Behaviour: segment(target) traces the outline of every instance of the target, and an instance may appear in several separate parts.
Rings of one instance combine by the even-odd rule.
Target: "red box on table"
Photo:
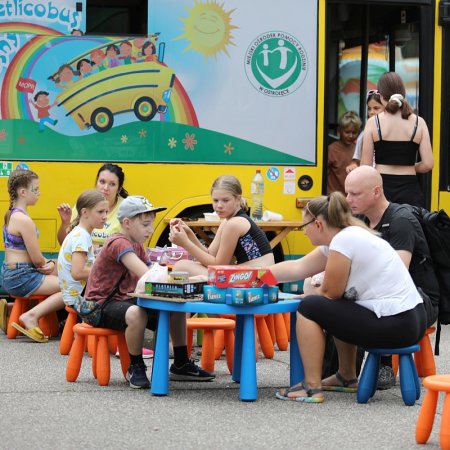
[[[222,266],[208,266],[208,284],[221,288],[237,287],[242,288],[261,287],[263,284],[272,286],[277,284],[277,281],[268,268],[256,268],[232,265],[224,265]]]

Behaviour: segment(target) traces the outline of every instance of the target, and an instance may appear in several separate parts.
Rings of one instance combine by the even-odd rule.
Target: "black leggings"
[[[302,316],[315,322],[333,336],[347,343],[365,347],[392,348],[409,346],[417,343],[424,335],[426,328],[426,313],[422,302],[412,309],[396,315],[378,318],[374,312],[352,301],[342,299],[336,300],[330,300],[324,297],[316,295],[311,295],[305,297],[299,304],[298,311]]]

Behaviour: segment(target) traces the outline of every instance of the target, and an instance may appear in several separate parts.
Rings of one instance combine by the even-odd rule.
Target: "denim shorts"
[[[4,263],[2,268],[3,276],[3,285],[2,287],[8,294],[20,297],[28,297],[34,293],[42,284],[46,276],[37,270],[32,263],[16,263],[16,268],[10,269],[6,263]]]

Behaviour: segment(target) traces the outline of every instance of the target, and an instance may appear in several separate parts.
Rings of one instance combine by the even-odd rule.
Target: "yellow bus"
[[[130,193],[146,195],[153,203],[167,206],[167,211],[158,215],[154,233],[148,244],[152,247],[167,243],[167,218],[178,216],[196,218],[212,210],[209,191],[214,178],[232,172],[242,181],[245,196],[250,199],[250,183],[257,168],[265,178],[264,209],[281,213],[285,219],[300,220],[303,202],[326,191],[327,145],[335,139],[338,116],[346,110],[356,110],[364,120],[366,91],[374,87],[381,74],[392,69],[400,73],[406,84],[408,100],[426,121],[431,132],[435,166],[432,172],[419,178],[430,209],[450,209],[450,90],[450,61],[445,57],[450,47],[450,16],[448,2],[439,0],[313,1],[285,0],[274,5],[270,0],[169,0],[85,1],[63,0],[53,3],[33,1],[35,17],[24,16],[0,0],[0,214],[8,208],[7,177],[16,166],[30,168],[40,175],[41,199],[30,211],[39,228],[41,248],[51,256],[58,252],[56,233],[60,223],[56,207],[64,201],[73,204],[80,191],[93,186],[98,167],[105,162],[121,164],[126,175],[125,186]],[[311,248],[302,232],[293,231],[275,249],[277,260],[300,257]],[[29,100],[40,91],[47,92],[52,105],[48,114],[59,122],[40,133],[37,114]],[[89,59],[91,75],[77,74],[78,61]],[[102,63],[93,63],[93,49],[103,50]],[[62,77],[55,76],[63,66],[69,66]],[[116,59],[107,52],[117,46]],[[144,50],[152,43],[153,49],[148,57]],[[131,93],[130,86],[141,90]],[[160,70],[159,79],[152,70]],[[129,49],[120,47],[126,41]]]

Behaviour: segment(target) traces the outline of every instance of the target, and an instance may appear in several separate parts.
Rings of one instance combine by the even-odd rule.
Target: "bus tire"
[[[152,120],[155,115],[157,111],[157,107],[155,102],[152,98],[148,97],[140,97],[136,102],[134,106],[134,112],[137,118],[142,121],[148,121]]]
[[[114,121],[114,117],[111,111],[107,108],[101,107],[94,110],[91,116],[90,124],[96,131],[101,132],[105,132],[112,128]]]

